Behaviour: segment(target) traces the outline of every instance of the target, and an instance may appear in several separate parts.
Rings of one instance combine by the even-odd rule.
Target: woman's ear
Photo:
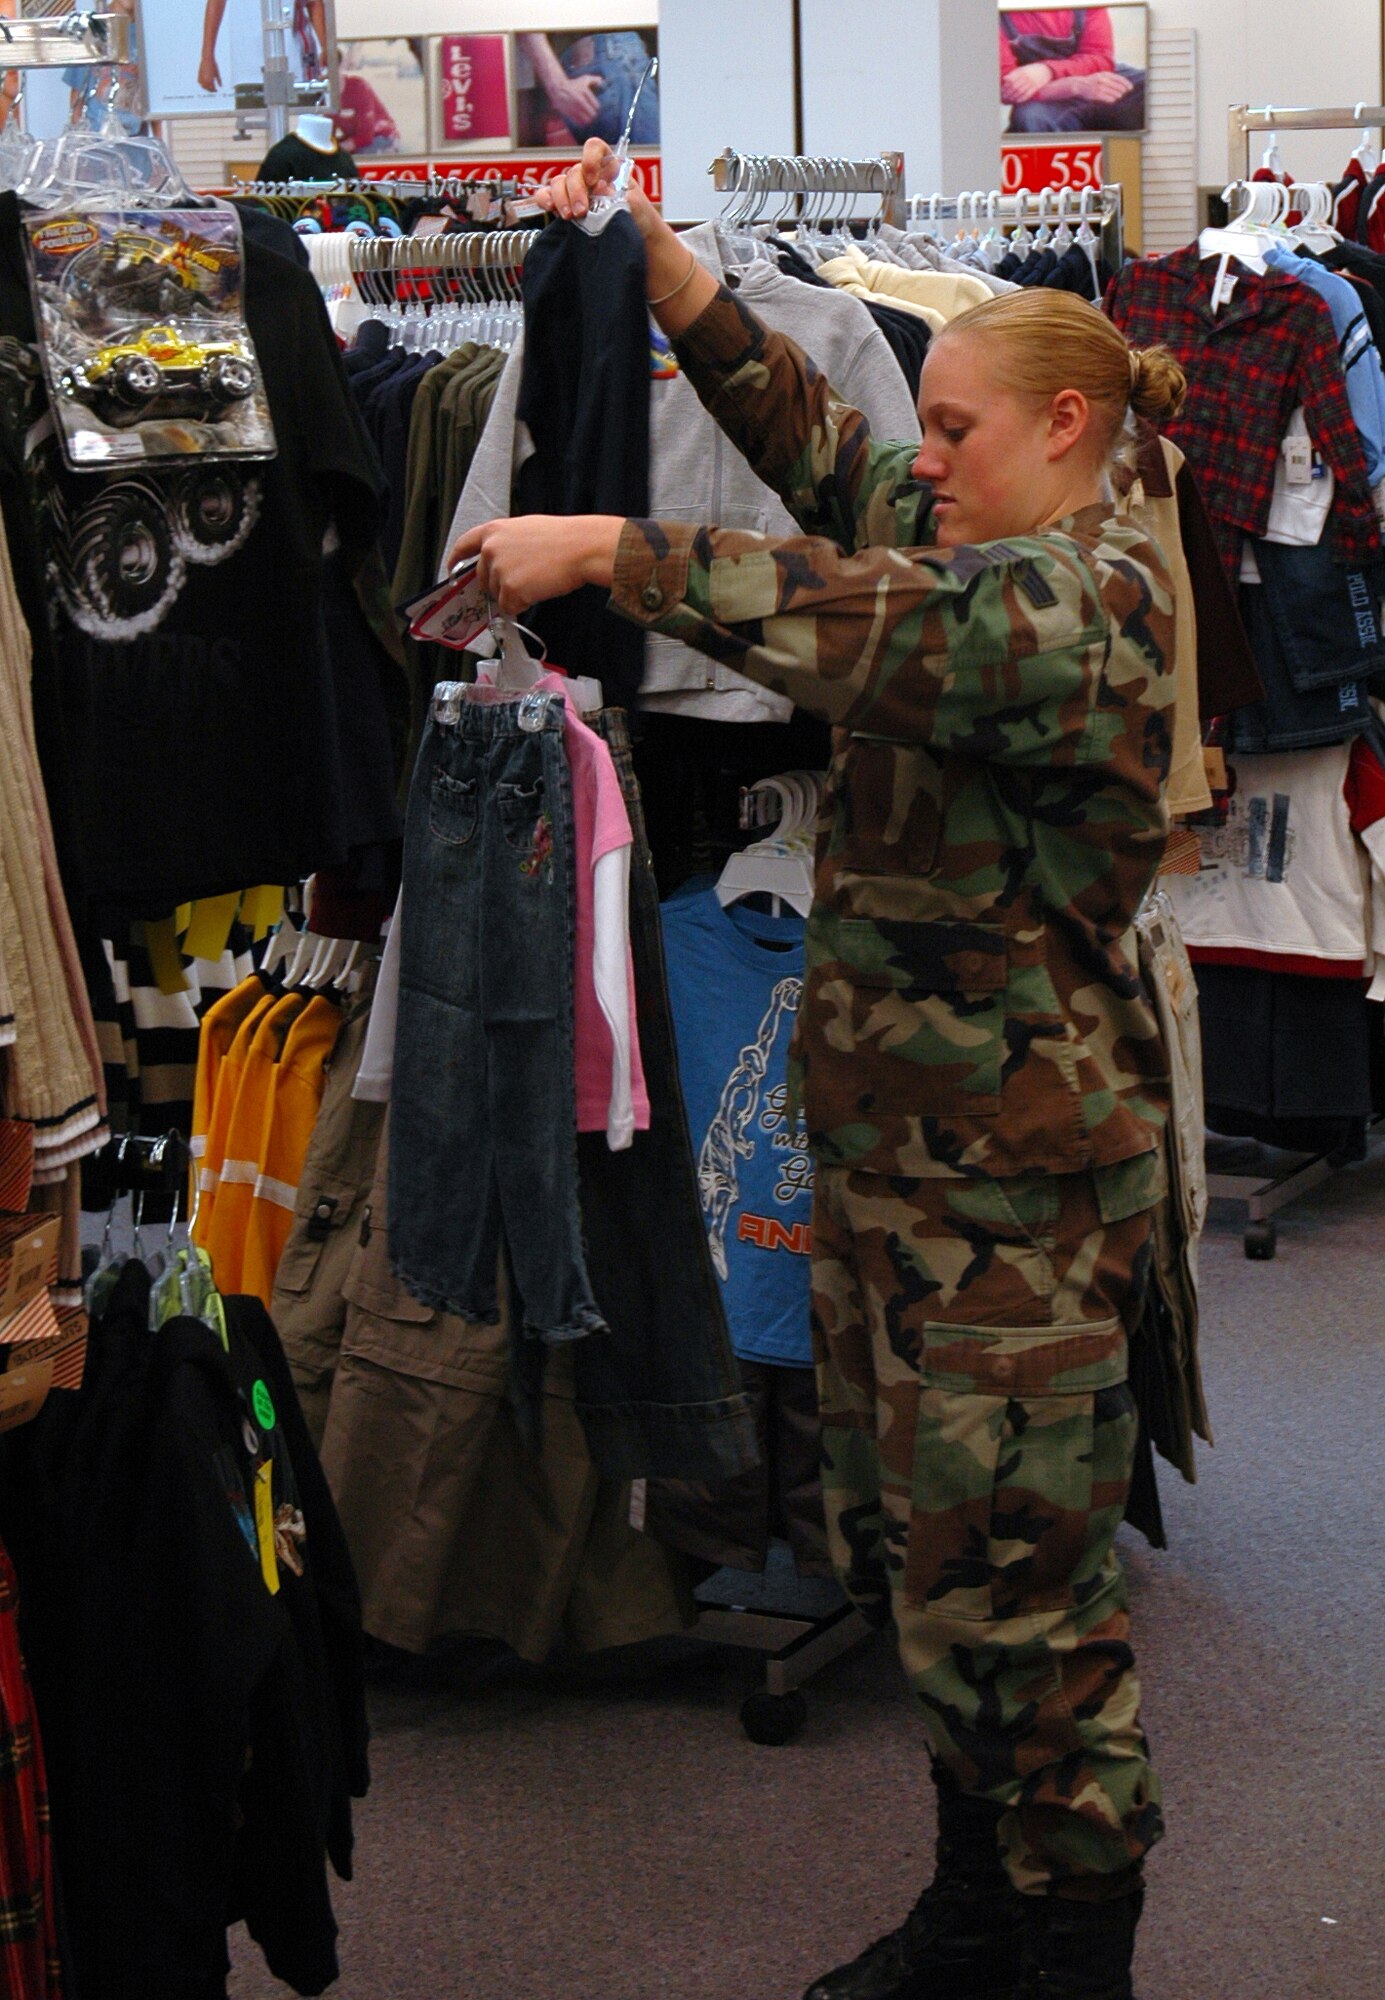
[[[1048,456],[1053,462],[1062,459],[1089,434],[1091,414],[1089,402],[1080,390],[1066,388],[1055,396],[1050,407]]]

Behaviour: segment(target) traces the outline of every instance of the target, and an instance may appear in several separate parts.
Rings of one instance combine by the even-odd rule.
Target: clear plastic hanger
[[[1283,222],[1290,205],[1290,190],[1279,182],[1231,182],[1223,191],[1223,199],[1229,208],[1233,195],[1245,193],[1246,206],[1223,229],[1209,228],[1201,232],[1198,241],[1200,259],[1219,258],[1220,262],[1210,304],[1214,315],[1229,298],[1235,281],[1228,269],[1233,258],[1253,270],[1265,271],[1265,253],[1274,244],[1289,241]]]
[[[1291,204],[1302,213],[1302,220],[1289,230],[1293,242],[1306,250],[1325,252],[1341,241],[1340,233],[1332,227],[1333,197],[1331,188],[1325,182],[1295,183],[1289,191]]]
[[[659,60],[655,55],[649,60],[632,97],[624,128],[614,152],[618,167],[610,192],[593,201],[586,216],[579,225],[592,234],[599,234],[617,208],[625,206],[625,199],[634,171],[634,163],[631,154],[631,139],[639,103],[645,87],[658,76]]]
[[[1261,169],[1280,177],[1284,176],[1285,170],[1279,148],[1277,132],[1272,125],[1267,134],[1267,144],[1261,162]],[[1274,108],[1266,106],[1266,114],[1272,121]]]
[[[1368,180],[1373,175],[1380,163],[1380,153],[1373,141],[1373,129],[1362,125],[1359,142],[1351,156],[1362,168]],[[1366,109],[1365,101],[1358,101],[1355,107],[1355,117],[1359,125]]]
[[[1085,187],[1081,192],[1079,212],[1079,225],[1076,238],[1077,245],[1084,251],[1091,268],[1094,298],[1099,299],[1103,293],[1099,263],[1101,244],[1100,235],[1092,228],[1091,205],[1093,198],[1093,190]]]
[[[821,807],[823,781],[817,773],[788,773],[765,780],[749,788],[752,796],[777,797],[781,803],[780,821],[771,835],[730,857],[714,891],[722,908],[759,894],[769,897],[773,914],[779,916],[784,903],[806,919],[812,904],[814,891],[813,839]]]

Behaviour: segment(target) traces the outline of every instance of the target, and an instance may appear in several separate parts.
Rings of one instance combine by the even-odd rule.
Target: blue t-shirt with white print
[[[787,1057],[805,975],[804,920],[793,914],[775,918],[738,903],[723,910],[712,888],[697,885],[680,891],[663,906],[664,938],[682,1084],[689,1117],[704,1219],[736,1353],[746,1360],[801,1366],[812,1364],[809,1313],[813,1167],[805,1136],[787,1122]]]

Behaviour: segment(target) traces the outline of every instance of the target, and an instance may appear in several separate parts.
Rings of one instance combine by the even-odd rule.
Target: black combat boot
[[[1002,1809],[961,1794],[946,1773],[936,1772],[939,1794],[939,1828],[935,1877],[899,1928],[876,1942],[851,1963],[823,1976],[809,1988],[804,2000],[1012,2000],[1025,1957],[1026,1901],[1012,1887],[998,1856],[997,1831]]]
[[[1132,1969],[1136,1929],[1143,1905],[1144,1889],[1138,1883],[1124,1895],[1106,1902],[1086,1902],[1050,1897],[1031,1901],[1029,1947],[1023,1976],[1014,1989],[1014,2000],[1134,2000]]]

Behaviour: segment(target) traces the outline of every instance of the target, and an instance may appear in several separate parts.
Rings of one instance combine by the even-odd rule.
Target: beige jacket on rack
[[[935,332],[970,307],[986,302],[994,295],[991,287],[980,277],[952,272],[912,270],[870,259],[864,252],[852,245],[843,255],[820,264],[818,275],[848,292],[923,318]]]
[[[99,1044],[61,881],[34,731],[31,691],[32,653],[30,634],[19,605],[7,543],[0,528],[0,961],[3,971],[0,1011],[12,1015],[13,1031],[4,1076],[4,1114],[35,1126],[35,1179],[39,1184],[63,1179],[68,1165],[104,1145],[106,1104]]]
[[[1176,490],[1178,475],[1186,461],[1180,449],[1164,438],[1157,441],[1166,475],[1161,479],[1152,464],[1117,503],[1118,511],[1131,514],[1165,552],[1175,592],[1175,691],[1173,744],[1167,801],[1171,818],[1185,817],[1210,809],[1212,802],[1203,760],[1198,673],[1198,629],[1192,585],[1180,533]]]

